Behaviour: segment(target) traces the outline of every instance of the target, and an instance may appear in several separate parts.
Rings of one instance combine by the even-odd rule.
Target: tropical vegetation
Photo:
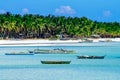
[[[35,14],[27,14],[23,15],[17,14],[11,14],[10,12],[6,12],[8,13],[0,14],[0,38],[3,39],[20,38],[26,39],[27,38],[52,38],[56,37],[61,34],[67,35],[72,38],[90,37],[93,35],[100,35],[102,37],[112,37],[112,38],[116,37],[120,37],[120,23],[118,22],[102,22],[94,21],[85,17],[72,17],[58,16],[50,15],[46,16]]]

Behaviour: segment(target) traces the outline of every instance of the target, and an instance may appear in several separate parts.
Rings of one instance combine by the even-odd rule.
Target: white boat
[[[42,54],[72,54],[76,52],[72,50],[68,50],[57,48],[58,49],[48,50],[38,49],[32,50],[34,51],[29,51],[29,53]]]

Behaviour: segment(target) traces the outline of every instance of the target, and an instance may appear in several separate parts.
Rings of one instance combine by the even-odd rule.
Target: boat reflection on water
[[[106,55],[102,56],[92,56],[84,55],[82,56],[77,56],[78,59],[104,59]]]

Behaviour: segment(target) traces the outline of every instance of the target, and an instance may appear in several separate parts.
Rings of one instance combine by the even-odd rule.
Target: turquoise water
[[[23,47],[7,47],[1,46],[0,49],[0,80],[119,80],[120,78],[119,73],[120,75],[120,43],[82,43],[72,46],[49,46],[45,47],[39,46],[39,48],[46,49],[62,48],[66,49],[75,50],[77,54],[48,54],[30,55],[4,55],[4,53],[13,52],[19,52],[23,51],[32,50],[38,48],[38,46],[30,47],[29,46]],[[61,64],[55,65],[41,64],[40,60],[71,60],[71,64],[65,64],[59,65]],[[76,55],[106,55],[105,59],[95,59],[91,60],[77,59]]]

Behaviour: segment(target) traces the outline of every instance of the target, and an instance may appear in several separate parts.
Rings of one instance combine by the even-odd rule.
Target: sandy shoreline
[[[74,44],[76,44],[82,41],[81,39],[75,40],[53,40],[39,39],[26,39],[22,40],[0,40],[0,46],[48,46],[61,45],[69,45],[67,46]],[[114,42],[120,42],[120,38],[103,38],[95,39],[89,38],[89,40],[93,40],[93,43],[96,43],[102,41],[107,41],[108,40]]]

